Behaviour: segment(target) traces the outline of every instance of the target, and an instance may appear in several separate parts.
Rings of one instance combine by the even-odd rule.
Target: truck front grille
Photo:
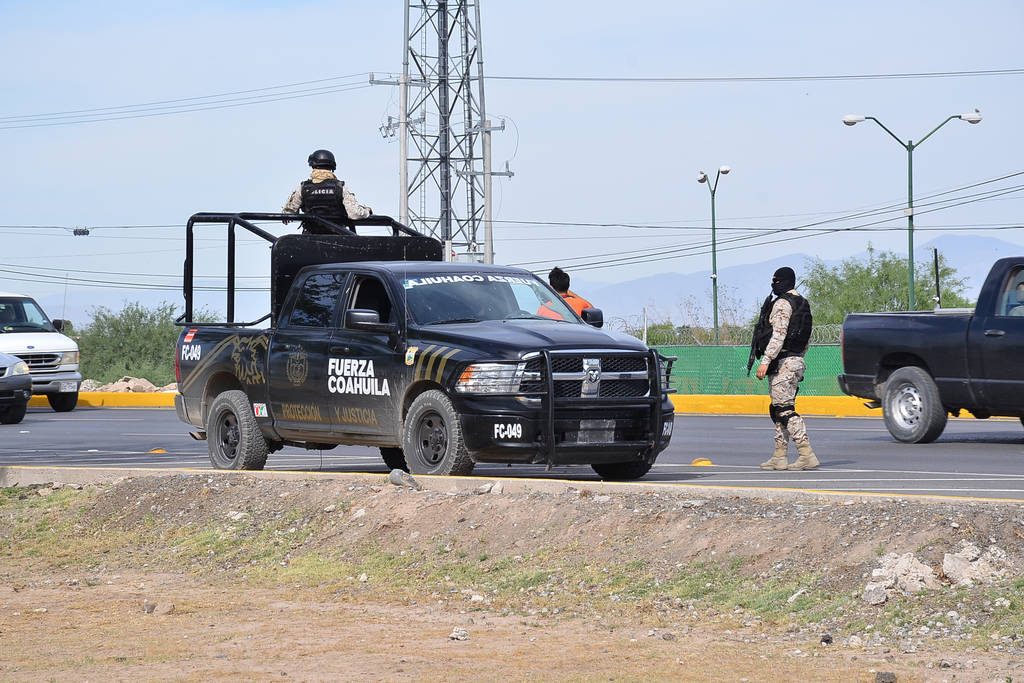
[[[571,354],[550,354],[555,398],[626,398],[648,396],[650,389],[647,356],[642,354],[615,355],[583,352]],[[527,365],[526,373],[538,379],[522,382],[521,389],[527,392],[545,392],[547,385],[547,376],[543,357],[530,360]]]
[[[60,362],[60,354],[56,353],[37,353],[35,354],[18,354],[18,357],[25,362],[29,367],[30,373],[35,374],[43,374],[55,372],[59,366]]]

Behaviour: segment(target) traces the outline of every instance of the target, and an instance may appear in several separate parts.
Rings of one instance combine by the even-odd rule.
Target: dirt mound
[[[166,591],[135,590],[142,615],[146,601],[178,627],[222,623],[201,606],[220,590],[247,596],[239,603],[297,639],[301,623],[288,628],[260,610],[283,601],[293,606],[280,613],[319,622],[321,610],[336,614],[351,637],[359,614],[373,613],[402,633],[426,627],[434,636],[406,652],[415,659],[367,669],[330,669],[334,674],[400,678],[394,667],[427,679],[449,675],[442,660],[427,665],[418,657],[438,643],[438,654],[463,645],[453,626],[464,627],[479,659],[463,660],[465,671],[490,677],[623,675],[629,677],[772,677],[760,657],[785,656],[787,677],[832,680],[866,678],[868,669],[924,673],[933,666],[938,681],[945,666],[973,679],[1021,672],[1024,587],[1024,507],[997,503],[927,503],[862,499],[789,502],[657,492],[609,494],[569,485],[559,492],[496,493],[483,480],[463,481],[450,491],[420,490],[352,478],[285,481],[227,474],[191,474],[133,479],[86,491],[17,489],[17,514],[0,516],[5,557],[23,557],[4,578],[46,577],[55,587],[71,580],[102,589],[114,574],[152,585],[151,575],[174,585]],[[563,644],[601,642],[615,657],[569,656],[547,673],[516,645],[519,630]],[[967,584],[944,575],[942,566],[998,556],[999,572]],[[908,566],[921,575],[912,594],[893,572]],[[872,605],[862,597],[874,579],[886,598]],[[635,668],[641,649],[651,676]],[[264,669],[239,669],[260,676]],[[42,591],[41,579],[27,582]],[[286,658],[288,647],[274,646]]]

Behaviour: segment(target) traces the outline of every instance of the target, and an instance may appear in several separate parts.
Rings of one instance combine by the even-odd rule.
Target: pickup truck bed
[[[898,440],[915,443],[932,441],[942,433],[948,414],[965,410],[982,419],[995,415],[1024,417],[1024,297],[1024,286],[1024,256],[998,260],[992,267],[974,310],[943,310],[923,312],[849,314],[844,322],[842,345],[844,372],[837,380],[844,393],[869,399],[881,406],[890,432]]]

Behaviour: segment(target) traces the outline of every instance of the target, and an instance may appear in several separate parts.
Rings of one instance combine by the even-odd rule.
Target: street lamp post
[[[908,276],[909,310],[916,310],[915,296],[914,269],[914,239],[913,235],[914,223],[913,192],[913,151],[927,139],[951,120],[958,119],[974,124],[978,123],[983,119],[976,109],[974,112],[950,116],[940,123],[916,143],[910,140],[905,143],[888,128],[873,116],[856,115],[845,115],[842,120],[845,125],[852,126],[865,120],[872,120],[884,130],[906,150],[908,155],[908,205],[905,211],[908,221]]]
[[[711,277],[713,286],[713,318],[714,340],[715,345],[719,345],[718,300],[716,237],[715,195],[720,177],[729,173],[732,168],[723,165],[718,169],[714,183],[709,183],[707,173],[700,171],[697,178],[698,183],[707,183],[711,198],[711,224],[712,246],[712,273]]]

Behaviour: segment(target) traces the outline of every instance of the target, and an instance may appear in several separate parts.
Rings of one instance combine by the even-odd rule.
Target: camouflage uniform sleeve
[[[343,187],[343,203],[347,214],[350,220],[359,220],[367,218],[371,214],[370,209],[359,204],[354,194],[347,187]]]
[[[292,192],[282,210],[282,213],[298,213],[301,206],[301,185]]]
[[[777,357],[781,350],[786,336],[792,312],[792,307],[786,299],[780,298],[774,303],[769,319],[772,326],[772,336],[760,361],[760,365],[767,365]]]

